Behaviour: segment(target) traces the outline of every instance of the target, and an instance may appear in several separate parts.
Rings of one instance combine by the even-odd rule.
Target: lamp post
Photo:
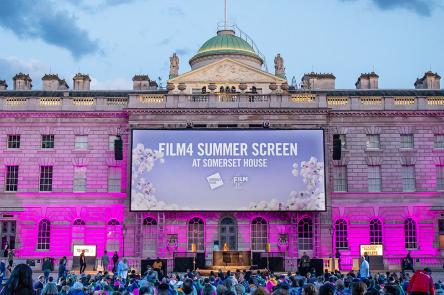
[[[125,238],[127,231],[126,225],[124,224],[123,224],[122,228],[123,238],[122,236],[123,245],[123,249],[122,254],[124,258],[125,256]]]

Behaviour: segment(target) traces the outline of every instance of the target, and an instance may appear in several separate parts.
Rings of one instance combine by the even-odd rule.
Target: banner
[[[325,211],[324,150],[324,130],[142,130],[134,129],[132,133],[131,178],[131,211],[176,211],[180,210],[189,211]]]
[[[360,245],[360,252],[361,256],[367,254],[365,255],[372,256],[383,256],[383,245]]]
[[[85,251],[85,256],[88,257],[95,257],[96,255],[96,246],[94,245],[74,245],[73,248],[73,256],[77,257],[81,254],[84,249]]]

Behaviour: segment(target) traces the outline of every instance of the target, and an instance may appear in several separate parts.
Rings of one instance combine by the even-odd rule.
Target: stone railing
[[[127,109],[166,108],[267,108],[330,109],[334,111],[391,110],[399,111],[424,110],[444,110],[444,96],[337,96],[317,93],[263,94],[241,93],[185,94],[147,93],[143,94],[137,93],[127,95],[129,96],[99,97],[46,96],[40,97],[0,96],[0,111],[117,111]]]

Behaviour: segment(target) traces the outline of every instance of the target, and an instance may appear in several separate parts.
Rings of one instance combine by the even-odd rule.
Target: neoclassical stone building
[[[0,231],[2,248],[7,244],[15,249],[19,259],[72,256],[73,244],[96,245],[99,259],[104,250],[115,251],[130,258],[132,264],[137,265],[142,258],[158,256],[167,259],[169,269],[173,269],[175,255],[186,255],[196,250],[207,266],[212,265],[214,241],[231,238],[234,242],[230,246],[232,250],[253,251],[255,258],[268,255],[283,258],[285,270],[296,269],[296,259],[306,252],[312,257],[325,258],[334,256],[337,250],[341,253],[342,269],[351,269],[362,244],[383,244],[383,261],[386,268],[398,268],[400,259],[410,250],[416,265],[441,266],[444,244],[444,91],[440,89],[440,75],[430,72],[415,81],[413,89],[378,89],[378,74],[361,74],[356,83],[356,89],[336,90],[334,74],[306,73],[301,80],[301,85],[288,85],[282,57],[276,56],[274,74],[264,70],[264,59],[253,45],[230,29],[224,29],[205,43],[190,60],[191,71],[180,74],[178,56],[171,57],[170,79],[165,90],[143,75],[133,76],[134,89],[126,91],[91,91],[89,75],[77,74],[73,79],[72,89],[56,75],[44,75],[42,90],[33,90],[31,76],[20,73],[13,78],[13,89],[9,90],[6,81],[0,81]],[[279,129],[324,128],[326,136],[327,211],[323,212],[129,212],[130,131],[134,128],[167,129],[202,128],[260,128]],[[341,160],[332,160],[332,140],[334,133],[340,135],[342,146]],[[123,160],[115,160],[114,141],[118,135],[123,139]]]

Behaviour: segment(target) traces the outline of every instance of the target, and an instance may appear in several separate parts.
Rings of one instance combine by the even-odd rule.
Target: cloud
[[[35,59],[27,59],[29,60],[20,59],[14,56],[8,57],[0,57],[0,80],[5,80],[12,81],[12,77],[17,73],[22,72],[30,75],[34,85],[40,85],[40,79],[43,75],[45,71],[49,67],[40,61]],[[8,82],[9,88],[12,88],[12,82]]]
[[[141,1],[139,0],[97,0],[93,1],[89,0],[65,0],[68,2],[74,6],[74,7],[79,8],[86,11],[90,13],[96,13],[108,8],[121,5],[130,4],[134,2]]]
[[[93,77],[91,77],[91,90],[128,90],[132,89],[132,82],[130,78],[126,79],[124,78],[118,78],[107,80],[99,80]]]
[[[193,51],[189,48],[185,47],[186,48],[179,48],[174,51],[179,55],[187,55],[191,53]]]
[[[168,7],[166,11],[166,13],[170,16],[184,16],[184,11],[179,7]]]
[[[426,16],[430,16],[433,10],[438,6],[437,2],[443,0],[370,0],[375,6],[382,10],[404,9],[412,11],[419,15]],[[340,0],[346,2],[355,2],[360,0]]]
[[[173,40],[173,36],[171,36],[164,38],[164,39],[157,43],[155,44],[158,46],[168,45]]]
[[[66,49],[71,52],[72,56],[77,59],[89,54],[93,54],[100,51],[98,41],[90,38],[87,31],[78,26],[76,17],[72,15],[66,10],[58,10],[54,8],[54,3],[49,0],[37,0],[30,2],[26,0],[4,0],[0,10],[0,26],[11,31],[20,38],[25,39],[39,39],[49,44],[57,46]]]

